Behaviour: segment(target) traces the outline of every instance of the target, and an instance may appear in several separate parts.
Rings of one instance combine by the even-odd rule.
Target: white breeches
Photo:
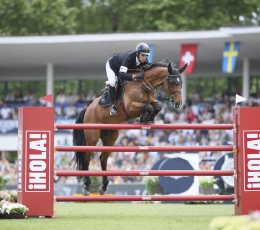
[[[107,86],[109,84],[113,87],[115,87],[116,77],[116,76],[114,72],[110,67],[109,63],[109,59],[106,64],[106,70],[108,81],[106,81]]]

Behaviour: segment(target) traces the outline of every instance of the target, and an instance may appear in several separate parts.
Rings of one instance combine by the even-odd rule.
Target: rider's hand
[[[143,72],[139,72],[141,73],[137,74],[135,78],[138,79],[143,79],[144,75],[144,73]]]

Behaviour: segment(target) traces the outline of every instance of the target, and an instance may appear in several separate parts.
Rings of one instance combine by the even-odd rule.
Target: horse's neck
[[[145,77],[148,82],[154,87],[152,88],[156,88],[162,85],[164,81],[165,77],[166,77],[168,72],[167,67],[153,67],[153,68],[146,71],[145,73]]]

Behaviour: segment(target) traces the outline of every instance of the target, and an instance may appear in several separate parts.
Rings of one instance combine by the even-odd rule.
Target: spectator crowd
[[[234,105],[234,99],[225,92],[220,96],[215,93],[212,97],[202,101],[198,92],[194,91],[191,97],[180,109],[176,109],[162,101],[163,106],[162,109],[155,119],[155,124],[232,124],[233,120],[232,113],[232,108]],[[121,130],[115,145],[120,146],[202,146],[208,146],[227,145],[232,144],[233,130]],[[126,152],[112,153],[108,160],[107,170],[149,170],[160,158],[164,158],[166,153],[150,152],[149,153],[141,152]],[[70,93],[66,96],[61,89],[55,99],[56,104],[55,109],[56,117],[71,118],[75,119],[82,108],[77,106],[77,103],[82,102],[86,108],[96,97],[93,92],[89,92],[87,97],[76,92]],[[212,152],[208,151],[198,153],[199,157],[199,169],[204,170],[213,169],[215,161],[227,152]],[[12,183],[16,183],[17,171],[17,161],[11,167],[5,156],[6,152],[2,152],[0,162],[0,173]],[[54,166],[56,170],[67,170],[71,169],[72,165],[73,152],[57,152],[55,155]],[[0,117],[3,119],[12,118],[17,118],[17,112],[15,107],[13,110],[9,108],[7,99],[3,104]],[[141,177],[109,177],[110,182],[117,184],[128,182],[140,182],[144,179]],[[99,158],[100,153],[93,153],[90,165],[90,170],[101,170]],[[57,177],[54,182],[70,184],[79,182],[76,177]],[[249,99],[244,104],[239,106],[260,106],[260,93],[258,98]],[[62,140],[54,144],[57,145],[72,145],[72,142],[67,139]],[[35,100],[33,94],[29,94],[20,99],[31,98],[27,100]],[[10,92],[6,98],[13,98]],[[99,141],[98,145],[103,145]]]
[[[54,99],[55,114],[56,118],[72,119],[76,118],[81,109],[86,107],[97,97],[92,90],[86,96],[83,92],[79,93],[76,91],[65,94],[63,90],[59,90],[57,94]],[[25,95],[23,95],[21,90],[17,90],[15,94],[11,91],[4,97],[0,97],[0,119],[17,119],[18,115],[18,106],[46,106],[47,102],[41,99],[42,98],[37,98],[35,93],[31,91],[27,91]]]

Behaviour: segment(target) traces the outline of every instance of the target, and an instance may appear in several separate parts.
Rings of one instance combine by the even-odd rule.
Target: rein
[[[161,98],[168,104],[171,102],[174,102],[174,98],[173,100],[172,95],[176,94],[177,93],[181,93],[181,91],[176,91],[172,92],[170,88],[169,75],[166,78],[166,79],[168,82],[168,89],[170,93],[171,96],[169,97],[164,97],[158,92],[157,91],[148,81],[148,80],[144,78],[145,79],[140,79],[140,85],[137,84],[130,81],[126,81],[122,84],[132,84],[137,86],[141,89],[145,90],[148,94],[151,93],[155,94]],[[143,97],[141,91],[140,94],[140,98],[142,98]],[[144,86],[142,86],[142,84],[143,82]]]

